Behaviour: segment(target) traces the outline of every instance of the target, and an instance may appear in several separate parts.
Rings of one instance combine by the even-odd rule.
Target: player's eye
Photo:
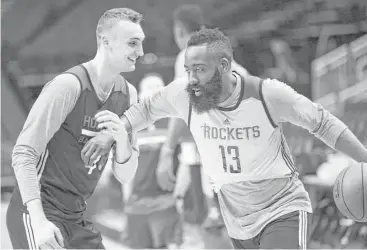
[[[128,44],[131,46],[136,46],[137,44],[137,42],[135,41],[133,41]]]

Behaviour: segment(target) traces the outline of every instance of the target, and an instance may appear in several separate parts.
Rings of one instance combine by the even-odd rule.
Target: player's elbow
[[[36,166],[39,156],[35,149],[29,146],[25,145],[18,144],[14,146],[12,153],[12,168],[13,166],[15,173],[18,169],[18,168],[26,164],[28,164]]]
[[[312,132],[316,137],[320,139],[325,143],[332,148],[335,148],[336,143],[338,139],[341,134],[347,127],[345,124],[336,117],[331,114],[325,110],[323,110],[322,118],[320,120],[316,125],[316,128]]]

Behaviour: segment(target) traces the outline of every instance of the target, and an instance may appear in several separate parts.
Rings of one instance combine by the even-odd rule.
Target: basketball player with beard
[[[203,179],[201,175],[201,166],[200,157],[193,139],[184,121],[173,117],[169,122],[167,139],[162,146],[157,171],[157,179],[158,183],[163,190],[174,190],[174,195],[179,203],[182,198],[184,201],[185,209],[188,220],[195,223],[195,229],[200,230],[197,226],[201,224],[206,228],[218,228],[222,227],[224,223],[221,217],[217,197],[215,193],[212,201],[212,205],[206,214],[206,198],[202,188],[205,184],[206,179]],[[173,14],[173,29],[174,39],[180,51],[176,58],[175,67],[175,80],[182,77],[186,77],[185,67],[184,66],[187,43],[193,33],[204,28],[204,15],[202,10],[198,4],[184,4],[177,8]],[[182,150],[181,166],[186,166],[180,169],[180,176],[175,177],[173,163],[174,153],[179,144]],[[247,70],[232,60],[232,66],[234,70],[244,75],[248,74]],[[207,213],[208,215],[205,221],[204,220]]]
[[[220,206],[228,233],[235,248],[252,249],[287,249],[305,249],[307,245],[307,235],[312,210],[309,196],[299,178],[282,131],[282,124],[288,122],[303,127],[331,147],[349,156],[358,162],[367,162],[367,151],[345,124],[319,105],[299,94],[284,83],[274,79],[263,79],[253,76],[243,76],[232,70],[231,65],[233,56],[229,39],[217,29],[205,29],[197,32],[190,38],[185,56],[186,79],[179,79],[168,85],[160,92],[128,109],[122,118],[128,131],[140,130],[155,120],[167,117],[177,117],[183,119],[190,129],[199,150],[204,172],[209,176],[218,195]],[[110,120],[102,111],[97,118],[98,123]]]

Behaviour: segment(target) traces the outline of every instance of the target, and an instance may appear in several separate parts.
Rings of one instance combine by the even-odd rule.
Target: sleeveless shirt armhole
[[[78,81],[80,88],[81,92],[83,89],[83,88],[80,77],[76,74],[72,72],[65,72],[62,74],[70,74],[74,76],[78,79]]]
[[[268,119],[273,127],[276,128],[277,126],[273,120],[271,116],[268,108],[265,101],[263,94],[263,85],[264,79],[261,79],[260,82],[259,91],[259,95],[265,111],[268,118]]]
[[[131,105],[131,98],[129,89],[129,85],[128,81],[125,81],[127,80],[123,78],[123,82],[124,81],[127,93],[128,103],[129,101],[128,106],[129,108]]]
[[[70,74],[76,77],[78,81],[80,89],[79,94],[79,96],[82,92],[84,88],[83,89],[83,85],[82,81],[81,76],[77,73],[79,69],[81,72],[79,73],[84,74],[88,75],[87,74],[87,71],[85,67],[81,64],[80,64],[62,73],[63,74]],[[77,100],[79,97],[78,95]]]

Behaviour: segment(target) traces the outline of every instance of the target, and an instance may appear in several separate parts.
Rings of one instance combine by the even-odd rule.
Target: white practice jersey
[[[138,130],[145,127],[154,120],[166,117],[180,117],[187,123],[194,138],[200,154],[204,173],[208,175],[218,196],[222,214],[230,237],[243,240],[255,237],[271,221],[285,214],[299,210],[312,212],[309,196],[300,181],[282,131],[282,122],[290,122],[306,129],[333,148],[337,139],[346,126],[320,106],[315,104],[283,83],[276,80],[268,79],[264,80],[251,76],[240,76],[234,73],[238,81],[235,92],[229,99],[235,100],[233,105],[217,108],[201,114],[196,113],[189,103],[189,97],[185,89],[187,85],[187,78],[179,79],[165,87],[161,92],[129,109],[125,114],[134,129]]]
[[[240,99],[236,105],[231,108],[218,108],[199,115],[192,111],[190,118],[190,128],[200,152],[205,173],[210,177],[217,186],[216,189],[219,190],[221,185],[240,181],[259,180],[274,178],[290,177],[296,173],[293,161],[281,131],[281,127],[275,126],[271,123],[267,114],[267,110],[262,101],[254,98],[249,98],[245,100]],[[244,87],[241,92],[240,98],[243,96]]]

